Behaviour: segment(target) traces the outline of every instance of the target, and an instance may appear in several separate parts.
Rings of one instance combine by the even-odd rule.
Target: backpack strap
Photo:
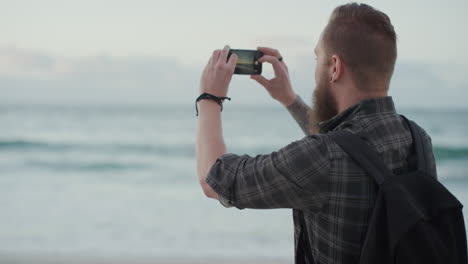
[[[419,171],[426,172],[424,173],[429,173],[430,171],[428,167],[428,162],[426,161],[426,157],[425,153],[429,152],[428,151],[432,152],[432,150],[427,150],[427,145],[423,143],[423,136],[421,130],[417,127],[415,123],[409,120],[404,116],[400,115],[406,123],[410,129],[412,135],[412,139],[414,151],[416,158],[416,169]]]
[[[393,174],[386,166],[380,156],[368,143],[363,140],[358,136],[352,133],[345,130],[340,130],[328,133],[335,142],[356,162],[372,177],[374,178],[378,185],[381,185],[387,178],[392,176]]]
[[[346,130],[340,130],[328,133],[335,142],[356,162],[370,175],[374,178],[378,185],[381,185],[387,177],[391,177],[394,173],[388,169],[380,156],[369,144],[356,135]],[[414,151],[414,154],[410,154],[409,158],[416,156],[416,170],[427,173],[429,172],[425,156],[428,147],[422,142],[423,135],[419,128],[417,128],[415,124],[404,116],[400,115],[409,127],[411,132]]]

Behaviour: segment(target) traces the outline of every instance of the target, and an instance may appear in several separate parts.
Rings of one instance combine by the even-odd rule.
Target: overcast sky
[[[20,0],[8,1],[0,0],[0,79],[1,103],[31,102],[36,103],[130,103],[159,104],[165,103],[192,104],[197,93],[200,75],[213,50],[228,44],[233,48],[254,49],[258,46],[269,46],[279,49],[288,65],[295,90],[308,101],[315,86],[313,48],[334,7],[347,1],[241,1],[205,0],[190,1],[86,0],[75,1],[57,0],[25,1]],[[390,91],[397,104],[404,106],[447,107],[463,107],[467,106],[468,42],[466,31],[468,24],[468,1],[369,1],[365,2],[388,14],[398,35],[398,60]],[[237,103],[274,104],[262,87],[245,76],[234,76],[229,93]],[[272,77],[271,67],[266,66],[266,77]]]

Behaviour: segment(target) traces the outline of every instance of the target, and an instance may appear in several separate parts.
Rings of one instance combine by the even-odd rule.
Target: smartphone
[[[263,53],[257,50],[234,49],[230,49],[228,55],[227,59],[229,60],[230,56],[234,53],[238,56],[238,58],[234,74],[256,75],[262,73],[262,63],[258,61],[263,55]]]

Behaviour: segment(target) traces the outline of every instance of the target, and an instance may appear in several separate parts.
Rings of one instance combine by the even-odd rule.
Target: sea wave
[[[162,144],[154,143],[98,143],[94,144],[88,143],[72,143],[50,142],[42,141],[20,140],[5,140],[0,142],[0,151],[30,151],[53,152],[82,151],[105,152],[113,152],[149,154],[173,156],[186,157],[194,156],[194,148],[193,144],[185,144],[181,143],[172,145],[161,143]]]
[[[171,144],[154,142],[150,143],[96,143],[96,144],[77,142],[73,143],[61,142],[53,142],[26,140],[4,140],[0,142],[0,151],[30,151],[53,152],[82,151],[105,152],[114,152],[144,154],[148,154],[183,157],[192,157],[195,155],[194,144],[184,143]],[[435,145],[433,149],[436,160],[453,160],[468,159],[468,147],[464,146],[460,147],[440,146]],[[256,145],[251,147],[234,147],[235,150],[257,153],[264,153],[268,152],[269,147]]]
[[[118,161],[60,161],[34,160],[30,160],[25,163],[26,166],[32,168],[40,168],[49,170],[60,171],[117,171],[130,170],[134,171],[147,169],[151,167],[151,165],[147,163],[138,162]]]
[[[434,154],[437,160],[453,160],[468,159],[468,147],[454,147],[440,146],[436,146],[432,149],[434,150]]]

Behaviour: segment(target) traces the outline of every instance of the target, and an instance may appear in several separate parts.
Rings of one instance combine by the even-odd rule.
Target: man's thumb
[[[261,75],[251,75],[250,78],[255,80],[259,83],[266,88],[268,87],[268,80],[264,77]]]

